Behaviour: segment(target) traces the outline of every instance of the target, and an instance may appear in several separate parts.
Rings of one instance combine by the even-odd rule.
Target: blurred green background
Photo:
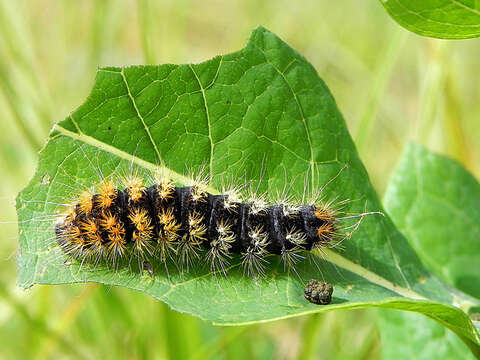
[[[135,291],[98,285],[37,286],[27,291],[16,288],[16,263],[17,232],[14,198],[35,172],[38,151],[44,143],[53,123],[61,120],[84,101],[92,86],[97,66],[115,65],[200,62],[218,54],[235,51],[243,47],[252,29],[261,24],[285,40],[309,60],[329,86],[344,116],[377,191],[381,196],[406,141],[416,141],[433,150],[457,159],[479,176],[480,130],[476,118],[480,113],[478,65],[480,40],[446,41],[423,38],[407,32],[393,22],[377,0],[345,0],[340,3],[327,0],[233,0],[164,0],[160,1],[66,0],[0,0],[0,171],[1,175],[0,238],[0,359],[44,358],[236,359],[250,358],[303,359],[376,359],[380,357],[381,341],[374,310],[343,311],[243,327],[216,327],[190,316],[173,312],[163,304]]]

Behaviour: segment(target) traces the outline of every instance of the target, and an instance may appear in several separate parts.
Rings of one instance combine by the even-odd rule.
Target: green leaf
[[[424,360],[435,359],[462,359],[466,360],[475,358],[466,345],[461,341],[459,337],[449,330],[438,323],[422,315],[415,313],[382,310],[380,313],[380,329],[382,348],[382,359],[395,359],[395,358]]]
[[[480,36],[480,5],[477,1],[469,0],[380,0],[382,4],[395,21],[405,28],[420,35],[437,38],[452,39],[459,39],[472,38]]]
[[[386,208],[397,226],[407,237],[411,244],[429,269],[448,283],[480,300],[480,273],[476,264],[480,264],[480,183],[456,161],[432,153],[418,145],[409,144],[389,184],[384,200]]]
[[[480,185],[473,176],[455,161],[432,153],[418,145],[411,144],[407,148],[389,184],[384,201],[386,208],[397,226],[406,236],[417,253],[431,271],[449,283],[480,299],[480,225]],[[458,353],[463,351],[465,356],[465,348],[461,341],[443,328],[430,320],[415,314],[391,314],[386,314],[382,322],[383,345],[382,350],[387,359],[390,351],[415,352],[416,358],[427,359],[434,357],[451,358],[459,358]],[[406,344],[401,337],[413,333],[418,334]]]
[[[55,127],[46,146],[42,151],[38,170],[28,187],[19,194],[17,204],[20,224],[19,283],[26,288],[36,283],[52,284],[87,281],[123,286],[145,292],[167,303],[174,309],[222,324],[244,324],[342,308],[383,307],[424,312],[478,345],[478,335],[467,315],[451,304],[463,306],[470,303],[470,298],[440,281],[425,269],[402,235],[397,231],[388,217],[368,216],[351,239],[344,242],[344,250],[325,251],[327,262],[318,257],[320,268],[305,260],[297,269],[300,278],[286,274],[277,258],[271,258],[266,278],[257,282],[242,276],[239,257],[235,258],[227,279],[198,268],[183,274],[173,270],[168,278],[160,265],[154,277],[122,268],[117,271],[69,262],[55,243],[54,226],[47,216],[54,214],[61,204],[72,200],[72,188],[99,183],[98,166],[105,177],[120,173],[131,165],[146,172],[161,168],[170,172],[177,183],[186,183],[188,170],[205,166],[210,173],[212,191],[218,191],[225,179],[234,178],[241,182],[248,181],[272,198],[288,184],[292,193],[301,196],[306,188],[320,188],[348,165],[324,191],[326,198],[357,199],[348,203],[347,211],[381,210],[381,206],[331,94],[312,66],[300,55],[272,33],[261,27],[254,31],[244,49],[195,65],[134,66],[125,68],[108,68],[99,70],[92,92],[85,103]],[[332,305],[319,307],[303,299],[303,284],[310,278],[323,278],[335,286]]]

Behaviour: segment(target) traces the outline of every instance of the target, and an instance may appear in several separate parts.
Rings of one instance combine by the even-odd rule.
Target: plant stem
[[[150,19],[149,14],[151,4],[150,4],[149,0],[140,0],[137,2],[138,6],[138,19],[141,38],[142,47],[144,60],[146,64],[156,64],[155,57],[152,46],[151,29]]]
[[[315,338],[316,338],[319,326],[322,323],[321,318],[321,314],[313,314],[307,319],[304,325],[302,333],[302,337],[303,341],[301,347],[299,351],[299,355],[298,360],[307,360],[315,358],[314,354],[315,350]]]
[[[356,144],[359,151],[361,153],[369,142],[370,135],[374,127],[379,106],[392,74],[393,69],[403,44],[407,36],[407,32],[402,29],[396,29],[388,45],[379,57],[380,61],[374,73],[375,77],[370,88],[368,96],[361,117],[356,136]]]

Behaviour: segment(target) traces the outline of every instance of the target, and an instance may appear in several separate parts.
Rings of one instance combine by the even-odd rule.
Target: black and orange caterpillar
[[[245,272],[250,275],[263,274],[265,261],[265,256],[271,254],[280,255],[285,267],[289,267],[302,257],[299,252],[334,246],[352,233],[345,233],[339,225],[340,221],[349,217],[340,217],[338,211],[332,209],[331,204],[291,205],[286,202],[268,205],[260,197],[244,203],[234,193],[215,195],[208,193],[206,184],[199,182],[190,186],[178,187],[168,178],[159,179],[154,185],[147,187],[140,177],[132,176],[124,181],[124,190],[118,189],[112,181],[104,180],[97,192],[83,192],[72,206],[70,211],[56,226],[56,238],[63,251],[73,258],[96,263],[102,260],[115,264],[131,255],[142,261],[154,256],[163,263],[170,258],[188,267],[192,260],[203,254],[213,270],[225,271],[233,254],[241,255]],[[356,215],[363,218],[368,213]]]

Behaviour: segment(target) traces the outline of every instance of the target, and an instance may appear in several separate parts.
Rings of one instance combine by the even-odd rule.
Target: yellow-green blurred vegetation
[[[26,291],[16,288],[16,260],[17,232],[14,199],[35,171],[39,151],[53,123],[64,118],[84,101],[92,86],[97,66],[115,65],[200,62],[216,55],[241,49],[253,28],[260,24],[274,32],[302,54],[313,64],[334,95],[378,192],[382,194],[403,147],[409,141],[416,141],[459,160],[473,173],[479,174],[480,134],[477,117],[480,112],[478,66],[479,40],[446,41],[423,38],[409,33],[393,22],[377,0],[336,2],[325,0],[232,0],[164,0],[160,1],[66,0],[0,0],[0,171],[1,175],[0,238],[0,359],[94,358],[111,359],[141,358],[220,359],[266,358],[291,359],[375,359],[380,357],[381,339],[376,323],[376,311],[342,311],[257,325],[234,327],[216,327],[193,317],[171,311],[163,304],[146,295],[122,288],[109,288],[99,285],[38,286]]]

